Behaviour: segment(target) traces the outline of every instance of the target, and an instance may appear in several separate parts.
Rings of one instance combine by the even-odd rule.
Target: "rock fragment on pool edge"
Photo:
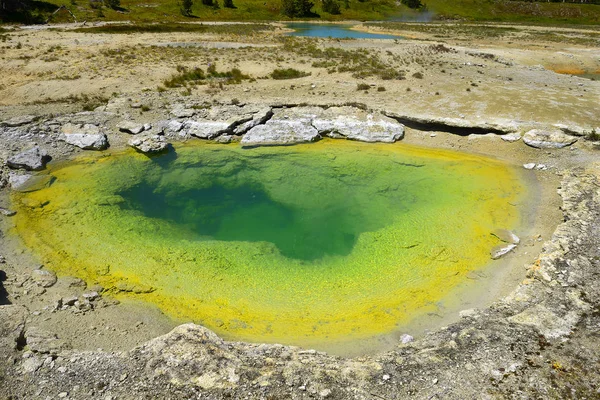
[[[125,120],[126,121],[122,121],[117,124],[117,128],[122,132],[133,134],[138,134],[144,131],[144,125],[133,121],[129,121]]]
[[[30,149],[17,154],[8,158],[6,162],[7,166],[14,169],[23,169],[31,171],[36,171],[43,170],[45,167],[47,162],[51,160],[51,158],[46,151],[37,146]]]
[[[63,132],[62,140],[69,144],[73,145],[85,150],[103,150],[107,148],[109,144],[106,135],[100,132],[100,128],[98,126],[91,124],[77,124],[67,123],[62,128],[62,134]]]
[[[236,122],[235,120],[227,121],[199,120],[189,120],[184,123],[184,129],[186,129],[188,134],[203,139],[211,139],[232,130]]]
[[[513,232],[506,229],[497,229],[490,233],[502,241],[506,243],[515,244],[519,244],[520,242],[520,238],[515,234]]]
[[[157,135],[148,135],[146,136],[136,137],[129,140],[128,144],[135,149],[140,152],[147,154],[154,154],[159,153],[164,151],[168,149],[169,144],[163,136]]]
[[[248,131],[243,137],[241,141],[242,146],[248,147],[270,145],[287,145],[314,142],[321,138],[316,128],[311,125],[309,121],[293,120],[269,120],[266,124],[256,126]]]
[[[518,245],[510,243],[508,244],[502,244],[494,247],[490,252],[492,259],[498,259],[505,255],[514,250],[517,246]]]
[[[571,145],[577,141],[577,138],[566,134],[560,130],[555,128],[549,129],[533,129],[525,133],[522,140],[528,145],[532,147],[546,149],[553,149],[562,148]]]
[[[517,133],[511,133],[503,135],[500,136],[503,141],[510,142],[510,143],[515,142],[521,139],[521,134]]]
[[[37,269],[33,271],[31,276],[34,282],[35,282],[40,286],[46,288],[53,286],[57,281],[57,277],[55,273],[51,271],[42,269]]]
[[[341,138],[366,142],[379,142],[392,143],[404,137],[404,125],[391,118],[378,113],[371,113],[358,109],[352,109],[348,107],[331,107],[315,118],[312,122],[313,126],[318,130],[321,135],[325,135]]]

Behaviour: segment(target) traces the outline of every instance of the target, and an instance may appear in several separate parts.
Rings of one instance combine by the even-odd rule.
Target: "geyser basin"
[[[130,152],[79,159],[51,168],[52,184],[39,190],[15,194],[16,231],[49,269],[102,284],[118,297],[136,296],[155,304],[172,317],[201,323],[227,338],[307,345],[365,338],[387,333],[430,311],[471,272],[488,264],[490,249],[500,242],[489,233],[497,228],[513,228],[519,212],[514,206],[524,189],[512,168],[489,159],[453,152],[428,150],[404,145],[368,145],[354,142],[324,141],[314,144],[290,147],[243,149],[231,145],[203,144],[177,147],[176,152],[153,158]]]

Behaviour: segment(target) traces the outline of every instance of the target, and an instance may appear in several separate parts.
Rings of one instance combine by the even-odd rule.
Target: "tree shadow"
[[[11,304],[9,300],[8,299],[8,294],[2,282],[6,280],[6,274],[4,271],[0,270],[0,305],[6,305]]]

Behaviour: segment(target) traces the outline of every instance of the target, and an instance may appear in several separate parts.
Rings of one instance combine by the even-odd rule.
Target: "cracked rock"
[[[368,113],[362,110],[349,107],[333,107],[328,109],[321,115],[316,117],[312,122],[313,126],[318,130],[321,135],[330,135],[336,138],[343,138],[367,142],[381,142],[392,143],[404,137],[404,126],[395,120],[378,113]]]
[[[132,147],[138,151],[147,154],[159,153],[165,151],[168,147],[169,143],[165,139],[163,136],[157,135],[147,135],[149,136],[135,137],[133,138],[127,143]]]

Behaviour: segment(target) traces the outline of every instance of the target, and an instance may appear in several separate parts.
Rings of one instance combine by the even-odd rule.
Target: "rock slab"
[[[149,135],[145,136],[132,138],[128,143],[128,144],[139,152],[147,154],[153,154],[162,152],[166,150],[169,144],[163,136],[157,135]]]
[[[313,126],[318,130],[321,135],[326,135],[338,138],[344,138],[366,142],[379,142],[392,143],[404,137],[404,126],[395,120],[378,113],[370,113],[360,110],[347,107],[333,107],[326,110],[322,115],[315,118],[312,122]]]
[[[122,121],[117,124],[117,128],[122,132],[133,134],[137,134],[141,133],[144,129],[144,125],[142,124],[131,121]]]
[[[63,140],[67,143],[78,147],[85,150],[103,150],[108,148],[108,140],[105,134],[93,134],[73,133],[63,135]]]
[[[45,169],[46,164],[51,158],[46,151],[36,146],[30,149],[17,154],[8,158],[6,164],[7,162],[8,167],[15,169],[23,169],[31,171],[37,171]]]
[[[566,147],[576,142],[577,138],[566,134],[558,129],[532,129],[524,134],[523,141],[528,145],[532,147],[544,149],[556,149]]]
[[[248,131],[243,137],[241,141],[242,146],[251,147],[255,146],[276,145],[288,145],[313,142],[321,138],[316,128],[306,121],[296,120],[269,120],[266,124],[256,126]]]

